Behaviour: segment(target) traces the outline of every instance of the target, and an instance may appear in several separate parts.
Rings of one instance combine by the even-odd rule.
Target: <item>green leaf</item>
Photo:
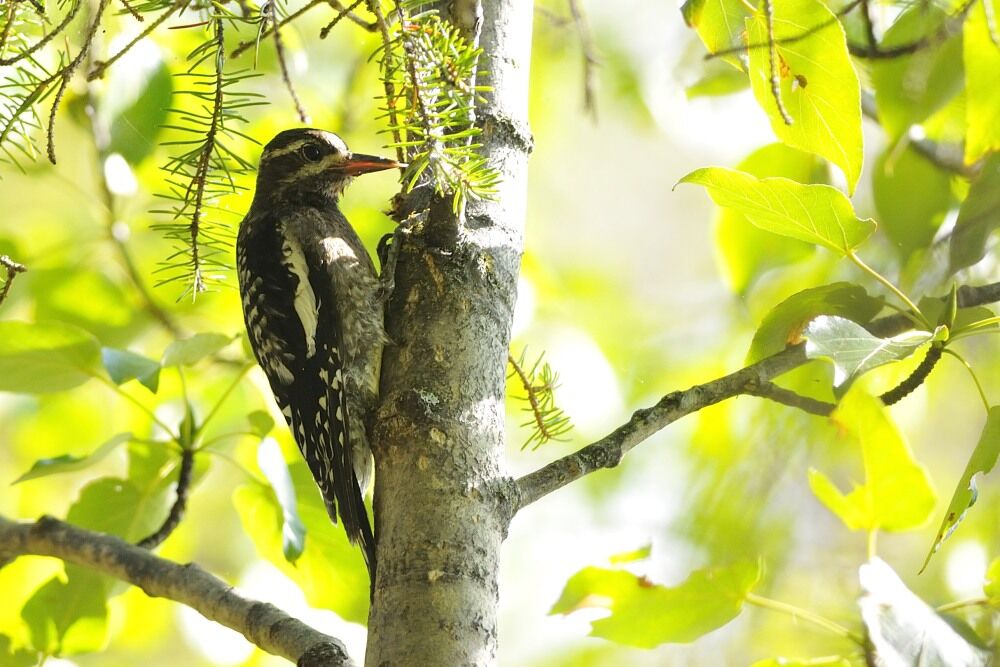
[[[989,411],[986,423],[980,436],[979,440],[968,461],[964,472],[956,487],[938,532],[921,569],[925,569],[931,558],[945,540],[949,538],[977,499],[978,493],[975,477],[979,474],[986,475],[993,469],[1000,453],[1000,406],[992,406]]]
[[[648,544],[644,546],[630,551],[612,555],[608,560],[613,564],[618,564],[634,562],[648,559],[651,555],[652,545]]]
[[[841,168],[845,175],[849,191],[853,192],[861,172],[863,158],[860,92],[860,85],[849,55],[843,28],[833,13],[820,0],[788,0],[773,4],[779,87],[782,102],[793,122],[787,125],[779,110],[772,89],[767,23],[762,4],[754,16],[746,21],[749,44],[749,74],[755,98],[768,115],[773,130],[779,139],[788,145],[820,155]]]
[[[250,412],[247,416],[247,420],[250,425],[252,432],[256,435],[262,438],[269,434],[274,427],[274,420],[268,412],[263,410],[257,410]]]
[[[729,95],[743,90],[749,86],[749,81],[745,73],[733,69],[729,67],[707,73],[699,80],[685,89],[686,96],[688,100],[704,97],[713,97]]]
[[[1000,598],[1000,558],[995,558],[990,564],[987,569],[984,586],[984,594],[989,598],[992,605],[996,605]]]
[[[797,240],[767,232],[753,225],[735,208],[721,208],[716,225],[716,245],[731,289],[738,294],[744,294],[757,278],[769,269],[798,262],[814,253],[814,246]],[[826,165],[813,154],[803,152],[780,143],[774,143],[756,150],[738,164],[737,169],[759,178],[782,177],[803,183],[819,183],[825,181]]]
[[[62,455],[57,457],[41,459],[35,462],[30,469],[15,480],[12,484],[52,475],[81,470],[97,463],[106,457],[109,453],[122,444],[129,441],[132,437],[132,433],[121,433],[108,440],[88,455],[81,457],[69,455]]]
[[[831,186],[802,184],[780,177],[759,179],[747,173],[720,167],[697,169],[681,179],[680,183],[692,183],[705,186],[713,200],[720,206],[731,207],[744,215],[751,223],[764,230],[810,243],[819,244],[842,255],[848,254],[875,231],[874,220],[857,218],[850,202],[844,194]]]
[[[837,656],[826,657],[807,659],[771,658],[754,662],[750,667],[853,667],[849,659]]]
[[[77,268],[56,268],[28,272],[31,277],[30,289],[35,298],[34,320],[41,322],[57,322],[77,326],[89,332],[106,345],[124,345],[132,336],[143,312],[133,304],[121,286],[99,271]]]
[[[825,359],[831,361],[835,366],[834,384],[838,387],[873,368],[909,357],[920,347],[935,338],[942,328],[938,327],[934,333],[923,331],[909,331],[894,337],[885,339],[874,336],[857,323],[842,317],[824,315],[816,318],[804,330],[803,337],[806,341],[806,356],[811,359]]]
[[[85,331],[72,326],[54,323],[38,324],[15,321],[0,322],[0,391],[31,393],[42,393],[65,390],[79,385],[100,372],[100,346],[96,339]]]
[[[129,351],[104,347],[101,351],[102,362],[110,377],[116,384],[121,385],[133,379],[137,379],[140,383],[154,393],[158,390],[159,375],[161,367],[159,363],[144,356]]]
[[[912,124],[920,123],[942,108],[962,90],[962,39],[953,37],[934,47],[896,57],[877,60],[870,65],[878,116],[881,124],[894,143]],[[881,43],[884,49],[911,43],[934,33],[946,19],[946,12],[938,6],[932,4],[925,6],[914,6],[905,10],[885,34]]]
[[[21,649],[15,650],[11,648],[12,644],[11,638],[6,635],[0,634],[0,665],[7,667],[35,667],[39,662],[40,656],[34,652]]]
[[[115,535],[129,541],[134,541],[143,537],[157,527],[157,517],[152,517],[147,505],[148,499],[132,480],[107,477],[103,477],[90,482],[82,489],[78,498],[69,509],[66,520],[78,526],[96,531]]]
[[[298,515],[297,501],[293,482],[278,444],[273,438],[264,438],[259,445],[257,459],[258,465],[271,486],[282,512],[282,551],[286,560],[294,564],[303,552],[305,543],[305,529]]]
[[[967,131],[965,146],[965,161],[970,164],[992,151],[1000,149],[1000,50],[995,42],[996,26],[992,24],[1000,13],[1000,0],[983,0],[974,3],[963,26],[963,53],[967,99],[966,113]],[[991,14],[988,19],[985,5],[989,1]]]
[[[369,603],[368,578],[360,551],[349,543],[341,526],[332,524],[315,483],[304,462],[297,462],[289,466],[298,503],[298,512],[307,534],[304,550],[294,565],[288,562],[282,550],[283,511],[274,494],[268,486],[258,483],[244,485],[236,490],[233,500],[245,532],[251,537],[259,554],[265,558],[298,584],[312,606],[332,610],[346,620],[362,623],[367,619]]]
[[[913,529],[925,523],[934,509],[935,493],[926,469],[914,459],[905,438],[889,417],[880,400],[855,388],[845,396],[831,418],[848,437],[860,444],[865,477],[864,485],[855,484],[854,489],[845,495],[821,472],[812,469],[809,474],[810,486],[818,499],[851,529],[902,531]]]
[[[171,343],[165,350],[162,361],[162,366],[188,366],[193,365],[205,357],[212,355],[228,345],[235,337],[217,333],[199,333],[188,338]]]
[[[904,260],[916,251],[929,247],[952,204],[951,177],[908,146],[901,154],[890,147],[877,160],[873,175],[873,194],[880,225]]]
[[[992,232],[1000,226],[1000,154],[993,156],[986,161],[981,172],[971,186],[967,196],[961,205],[955,227],[950,239],[949,258],[949,273],[978,263],[985,256],[987,243]]]
[[[741,45],[745,19],[750,15],[748,5],[742,0],[686,0],[681,7],[682,15],[687,25],[695,30],[709,52],[714,54]],[[725,61],[742,70],[742,66],[735,52],[722,57]]]
[[[143,41],[139,48],[127,53],[122,61],[109,70],[107,89],[98,108],[110,119],[110,141],[106,152],[120,154],[132,165],[137,165],[152,154],[157,145],[157,137],[166,120],[171,101],[173,82],[169,69],[157,53],[154,59],[152,51],[157,48],[150,41]]]
[[[685,643],[690,642],[726,624],[740,613],[747,594],[759,581],[761,572],[759,562],[741,562],[730,566],[699,570],[692,573],[686,581],[675,587],[657,585],[626,571],[589,567],[575,574],[567,583],[559,599],[551,609],[549,614],[564,614],[586,607],[606,608],[611,611],[610,616],[593,621],[591,635],[623,644],[645,648],[652,648],[664,643]]]
[[[108,640],[107,597],[107,580],[93,572],[77,566],[66,565],[67,578],[64,582],[58,577],[54,577],[41,587],[24,605],[20,614],[30,630],[32,644],[35,649],[48,655],[66,655],[98,651],[104,648]]]
[[[833,315],[863,323],[870,321],[883,307],[883,300],[869,296],[863,287],[845,282],[839,282],[828,285],[806,289],[791,296],[776,306],[765,316],[754,335],[746,360],[747,365],[782,351],[788,345],[801,342],[803,329],[819,315]]]

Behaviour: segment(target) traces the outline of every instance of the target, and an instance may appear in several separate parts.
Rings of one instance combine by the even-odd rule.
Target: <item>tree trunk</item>
[[[505,370],[522,243],[526,190],[526,161],[531,142],[526,125],[532,3],[512,0],[486,0],[480,41],[492,91],[477,111],[486,155],[504,178],[496,201],[474,202],[463,216],[452,215],[451,200],[432,200],[428,215],[405,233],[396,235],[399,245],[393,296],[387,316],[387,330],[394,343],[385,352],[373,444],[377,463],[375,493],[379,569],[369,625],[367,665],[492,665],[496,661],[499,551],[516,499],[504,466]]]

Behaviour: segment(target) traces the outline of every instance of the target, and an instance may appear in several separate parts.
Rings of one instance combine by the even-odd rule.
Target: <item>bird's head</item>
[[[267,197],[271,199],[293,199],[303,197],[318,197],[335,201],[356,175],[406,166],[388,158],[351,152],[344,141],[336,134],[322,130],[307,128],[298,128],[280,132],[265,147],[262,153],[258,171],[256,197]]]

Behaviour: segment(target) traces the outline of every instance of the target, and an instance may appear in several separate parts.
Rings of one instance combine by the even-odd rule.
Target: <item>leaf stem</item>
[[[800,618],[843,638],[847,639],[859,645],[864,647],[864,638],[858,634],[839,624],[815,612],[787,603],[757,595],[749,591],[745,598],[747,602],[756,606],[789,615],[795,618]]]
[[[218,412],[221,407],[239,384],[248,371],[256,364],[253,363],[245,363],[239,370],[231,383],[224,391],[205,418],[199,426],[199,430],[203,432],[205,428]]]
[[[984,606],[989,604],[990,602],[989,598],[981,597],[955,601],[941,605],[935,608],[935,611],[940,612],[948,612],[958,610],[966,607],[977,606]]]
[[[990,408],[990,404],[987,398],[984,390],[974,370],[971,366],[960,354],[949,348],[945,348],[943,352],[957,359],[965,368],[971,377],[986,411],[989,412]]]
[[[177,441],[178,437],[165,422],[155,415],[156,414],[136,398],[109,379],[95,373],[93,376],[115,392],[130,402],[151,419],[154,423],[165,431],[169,435],[172,440]]]
[[[931,324],[922,313],[916,304],[901,290],[890,281],[874,269],[868,265],[852,250],[848,250],[847,257],[866,273],[884,286],[907,306],[910,312],[903,312],[903,314],[920,327],[924,327],[929,331],[933,329]]]

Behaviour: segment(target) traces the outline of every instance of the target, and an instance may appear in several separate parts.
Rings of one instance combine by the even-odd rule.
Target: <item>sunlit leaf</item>
[[[155,150],[160,129],[166,120],[173,88],[173,79],[168,68],[156,51],[155,43],[147,40],[111,68],[107,77],[108,85],[104,98],[108,102],[97,107],[110,118],[110,139],[107,152],[121,154],[131,165],[138,165]]]
[[[687,99],[695,99],[701,97],[713,97],[729,95],[743,90],[749,86],[749,81],[745,73],[729,68],[707,74],[699,80],[685,89]]]
[[[188,366],[193,365],[204,358],[214,354],[229,344],[235,338],[223,334],[215,333],[199,333],[188,338],[171,343],[165,350],[162,361],[162,366]]]
[[[859,577],[863,593],[858,603],[878,664],[953,667],[986,667],[991,661],[991,653],[966,625],[964,629],[957,619],[945,619],[910,590],[888,564],[877,557],[860,567]]]
[[[995,17],[1000,16],[1000,0],[983,0],[974,3],[963,25],[963,55],[967,96],[966,115],[968,127],[965,144],[965,161],[971,163],[989,152],[1000,149],[1000,49],[997,45]],[[986,2],[990,4],[988,16]]]
[[[84,469],[100,461],[116,448],[131,439],[132,433],[122,433],[113,437],[86,456],[79,456],[65,455],[36,461],[28,471],[17,478],[13,483],[15,484],[37,478]]]
[[[716,245],[731,288],[736,293],[743,294],[760,275],[769,269],[797,262],[814,254],[814,246],[801,241],[765,231],[752,224],[736,208],[721,208],[717,217],[716,230]],[[737,169],[758,178],[783,177],[802,183],[822,183],[826,177],[826,165],[814,155],[777,143],[772,143],[755,151],[739,163]]]
[[[806,289],[791,296],[776,306],[765,316],[754,335],[746,360],[750,364],[781,351],[788,345],[801,342],[804,328],[819,315],[837,316],[863,323],[870,321],[883,307],[883,300],[869,296],[863,287],[850,283],[840,282],[828,285]]]
[[[949,273],[978,263],[986,254],[987,243],[993,231],[1000,227],[1000,154],[993,156],[986,161],[981,172],[973,183],[966,198],[961,205],[955,227],[950,240]]]
[[[102,650],[108,639],[107,581],[96,573],[77,566],[67,565],[67,580],[55,577],[42,586],[26,603],[22,610],[22,617],[30,629],[32,645],[39,651],[51,655],[68,655]]]
[[[587,607],[610,609],[610,616],[593,621],[591,635],[628,645],[649,648],[665,643],[687,643],[724,625],[740,614],[747,594],[760,580],[760,565],[756,562],[742,562],[730,566],[699,570],[692,573],[686,581],[674,587],[660,586],[627,571],[588,567],[575,574],[567,583],[559,599],[551,609],[549,614],[563,614]]]
[[[271,438],[264,438],[258,448],[258,465],[271,486],[282,512],[282,551],[286,559],[291,563],[295,563],[304,550],[305,530],[298,515],[297,501],[292,479],[277,442]]]
[[[133,379],[137,379],[141,384],[154,393],[158,390],[159,376],[161,366],[158,362],[130,351],[104,347],[101,351],[102,362],[110,377],[116,384],[120,385]]]
[[[318,490],[304,462],[297,462],[289,466],[298,503],[299,515],[306,529],[305,549],[294,565],[288,562],[282,550],[283,512],[270,488],[259,483],[243,485],[234,492],[233,500],[245,532],[253,541],[259,554],[277,567],[300,586],[311,606],[332,610],[347,620],[362,623],[367,619],[369,602],[368,577],[360,551],[349,543],[341,526],[332,524]]]
[[[980,436],[979,440],[968,461],[964,472],[956,487],[943,520],[933,543],[925,559],[922,569],[926,568],[931,558],[944,540],[948,539],[964,518],[967,512],[977,500],[978,494],[975,476],[988,474],[995,466],[1000,450],[1000,406],[992,406],[989,411],[986,423]]]
[[[30,288],[35,300],[34,320],[41,322],[57,322],[77,326],[98,338],[103,344],[115,346],[125,344],[137,324],[141,323],[142,310],[135,307],[122,287],[100,271],[71,267],[30,271]]]
[[[857,323],[842,317],[822,315],[814,319],[803,331],[802,336],[806,341],[806,356],[812,359],[825,359],[831,361],[835,367],[834,386],[840,386],[860,375],[879,366],[911,356],[918,348],[934,339],[937,332],[909,331],[891,338],[880,338],[873,335]]]
[[[631,551],[615,554],[608,559],[613,564],[618,564],[634,562],[644,560],[649,558],[652,550],[652,544],[647,545]]]
[[[274,420],[268,412],[263,410],[257,410],[250,412],[247,416],[247,420],[251,427],[252,432],[256,435],[263,437],[269,434],[274,427]]]
[[[861,172],[863,155],[862,146],[860,85],[848,52],[844,30],[830,9],[818,0],[788,0],[773,3],[777,60],[776,66],[782,103],[793,123],[787,124],[779,110],[772,89],[771,62],[766,19],[762,2],[754,16],[746,21],[749,47],[749,73],[755,98],[768,115],[773,130],[778,138],[791,146],[818,154],[841,168],[845,175],[849,191],[853,192]]]
[[[815,470],[810,471],[809,483],[818,498],[851,529],[902,531],[913,529],[925,523],[933,512],[936,496],[926,469],[914,459],[904,436],[891,420],[880,400],[857,389],[847,393],[831,417],[847,436],[860,444],[865,477],[865,484],[858,484],[847,494],[840,492],[827,476]]]
[[[34,652],[22,649],[14,650],[12,646],[11,638],[6,635],[0,634],[0,665],[7,667],[35,667],[38,663],[40,657]]]
[[[73,326],[53,323],[36,324],[16,321],[2,321],[0,325],[0,391],[31,393],[42,393],[69,389],[79,385],[101,371],[100,346],[96,339],[86,332]]]
[[[713,54],[728,50],[740,45],[743,32],[745,19],[750,15],[750,7],[742,0],[686,0],[681,7],[681,13],[687,25],[695,30],[709,52]],[[735,52],[722,57],[736,68],[742,68]]]
[[[989,599],[991,604],[995,606],[1000,602],[1000,557],[993,559],[987,569],[984,586],[984,593]]]
[[[751,667],[852,667],[851,661],[846,658],[837,656],[808,659],[772,658],[752,663]]]
[[[823,184],[808,185],[777,177],[759,179],[740,171],[718,167],[699,169],[682,178],[680,182],[704,185],[717,205],[733,208],[743,214],[750,222],[764,230],[810,243],[816,243],[842,255],[848,254],[875,231],[875,221],[856,217],[853,207],[845,195],[835,188]]]

